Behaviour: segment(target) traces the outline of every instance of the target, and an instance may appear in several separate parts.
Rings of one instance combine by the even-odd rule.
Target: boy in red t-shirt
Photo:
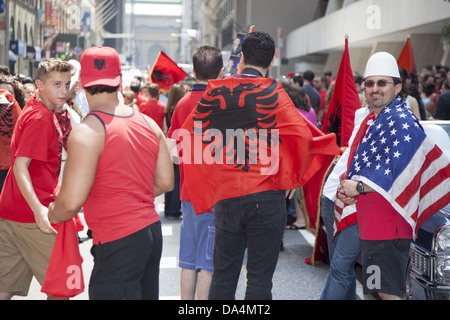
[[[151,83],[148,87],[149,96],[148,100],[141,103],[139,107],[140,108],[140,112],[148,116],[154,120],[159,126],[162,131],[163,127],[163,123],[165,110],[165,105],[159,101],[160,93],[159,85]]]
[[[181,300],[194,300],[196,291],[198,300],[207,300],[213,271],[213,258],[214,241],[210,241],[215,236],[215,221],[213,211],[201,212],[195,212],[184,181],[184,171],[182,163],[180,163],[180,197],[183,216],[183,221],[181,225],[180,235],[179,265],[181,269]],[[221,51],[217,48],[206,46],[202,46],[193,53],[193,72],[197,81],[190,92],[178,102],[173,113],[171,125],[167,136],[177,141],[179,146],[179,131],[190,114],[200,101],[210,79],[223,78],[223,63]]]
[[[50,223],[48,217],[48,206],[54,199],[58,183],[58,179],[61,167],[61,130],[54,115],[56,108],[61,107],[66,101],[69,91],[71,72],[72,68],[70,64],[59,59],[44,59],[39,65],[36,84],[39,90],[39,97],[34,97],[30,99],[18,118],[11,141],[11,169],[6,178],[3,190],[0,197],[0,240],[2,244],[0,248],[0,299],[9,299],[14,295],[27,295],[33,275],[42,285],[55,239],[55,230]]]

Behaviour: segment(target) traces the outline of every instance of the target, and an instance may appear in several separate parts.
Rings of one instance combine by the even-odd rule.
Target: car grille
[[[417,249],[415,247],[411,247],[410,252],[410,260],[412,268],[416,271],[420,273],[420,274],[429,278],[431,277],[431,265],[430,261],[431,261],[430,257],[423,254]]]

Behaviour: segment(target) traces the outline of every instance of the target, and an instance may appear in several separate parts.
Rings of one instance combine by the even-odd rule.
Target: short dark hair
[[[84,86],[84,90],[86,90],[89,94],[93,95],[105,93],[113,93],[119,90],[120,85],[115,87],[108,86],[104,85],[93,85],[95,86],[85,87]]]
[[[246,35],[243,40],[241,50],[244,55],[244,62],[246,65],[250,65],[262,68],[268,68],[273,60],[275,53],[275,43],[272,37],[268,33],[261,31],[255,31]]]
[[[223,67],[223,58],[220,49],[214,47],[208,46],[203,46],[196,49],[193,55],[193,68],[196,74],[197,80],[203,81],[212,79],[216,79],[219,75]]]
[[[160,92],[160,89],[158,84],[154,83],[151,83],[147,85],[148,91],[151,97],[156,98],[157,98]]]
[[[298,83],[299,86],[302,87],[304,82],[303,79],[304,78],[300,75],[297,75],[293,77],[293,83]]]
[[[312,71],[308,70],[306,70],[303,74],[303,78],[308,81],[312,82],[315,76],[315,75]]]
[[[431,95],[431,94],[436,92],[436,87],[435,83],[426,82],[422,84],[422,89],[423,93],[427,96]]]

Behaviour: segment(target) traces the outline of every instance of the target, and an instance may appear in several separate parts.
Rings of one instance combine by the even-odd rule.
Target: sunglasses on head
[[[376,82],[372,80],[367,80],[363,83],[365,83],[365,87],[370,88],[374,87],[375,83],[378,87],[384,87],[388,85],[390,83],[394,83],[394,82],[381,79]]]

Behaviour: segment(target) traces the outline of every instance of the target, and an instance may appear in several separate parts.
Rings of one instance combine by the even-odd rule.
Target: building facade
[[[314,68],[318,71],[323,70],[330,70],[337,73],[345,42],[345,35],[349,36],[349,53],[353,71],[363,73],[368,58],[374,53],[380,51],[390,52],[393,56],[398,57],[407,38],[410,37],[417,69],[419,73],[423,66],[437,64],[450,65],[450,52],[449,39],[442,36],[442,30],[445,24],[450,22],[450,2],[443,0],[327,0],[316,1],[317,8],[314,20],[297,28],[288,34],[286,39],[288,59],[297,61],[298,71],[302,72],[306,68]],[[316,64],[307,64],[314,58]]]
[[[0,0],[0,43],[2,49],[0,53],[0,64],[8,65],[12,74],[19,74],[34,77],[38,64],[43,57],[58,57],[65,59],[78,58],[85,48],[95,45],[100,45],[104,43],[104,26],[120,13],[113,0]]]
[[[250,25],[254,24],[256,29],[268,32],[276,41],[278,47],[276,64],[272,76],[284,75],[289,72],[301,73],[308,69],[312,70],[319,74],[330,69],[336,76],[344,48],[345,36],[349,36],[349,49],[352,68],[363,74],[366,61],[372,53],[383,50],[398,56],[408,36],[410,37],[418,71],[424,66],[437,64],[450,65],[450,40],[442,35],[442,29],[446,22],[450,24],[450,1],[442,0],[290,0],[271,1],[267,0],[192,0],[192,28],[200,30],[201,40],[192,42],[191,47],[205,44],[217,46],[227,55],[237,32],[247,32]]]
[[[130,64],[140,70],[145,70],[153,65],[160,51],[166,53],[170,58],[178,63],[182,60],[180,40],[182,36],[182,0],[127,0],[125,4],[125,20],[124,31],[130,35],[129,39],[124,50]]]

